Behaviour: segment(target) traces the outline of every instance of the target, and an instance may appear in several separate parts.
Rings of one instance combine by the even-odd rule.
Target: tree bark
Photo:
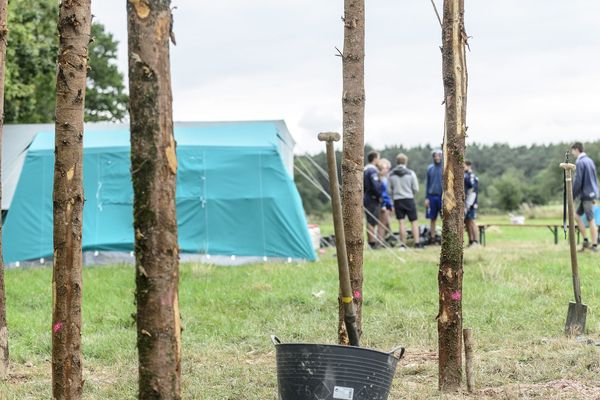
[[[343,62],[343,94],[342,98],[343,114],[343,131],[342,184],[343,217],[351,282],[357,317],[357,330],[362,336],[362,305],[364,226],[363,221],[363,175],[364,153],[364,118],[365,100],[364,77],[365,42],[365,0],[344,0],[344,49],[342,58]],[[340,298],[339,305],[339,315],[338,334],[340,343],[348,344],[348,338],[344,323],[344,315],[342,303]]]
[[[6,316],[6,301],[4,281],[4,267],[2,255],[2,222],[0,219],[0,379],[4,379],[7,377],[9,364],[9,354],[8,331]],[[2,138],[2,133],[4,122],[4,102],[5,62],[8,31],[7,24],[7,14],[8,0],[0,0],[0,160],[1,162],[2,146],[1,148]],[[0,204],[2,197],[2,188],[0,183]]]
[[[466,128],[467,72],[465,50],[467,37],[464,27],[464,0],[445,0],[443,16],[443,78],[445,97],[444,169],[443,177],[444,187],[442,245],[438,278],[439,292],[438,334],[439,338],[439,389],[443,391],[455,391],[460,390],[462,374],[462,288],[463,266],[464,216],[464,159]]]
[[[127,4],[128,19],[129,71],[132,176],[134,195],[134,214],[136,269],[137,337],[139,364],[139,399],[181,399],[180,391],[181,333],[178,301],[179,257],[175,196],[177,163],[172,116],[172,100],[169,53],[169,44],[172,22],[170,0],[129,0]]]
[[[88,64],[88,45],[90,41],[91,19],[91,0],[64,0],[60,3],[59,14],[59,45],[56,94],[55,161],[53,203],[54,231],[53,308],[52,335],[52,379],[54,399],[80,399],[83,391],[81,342],[82,308],[82,217],[84,201],[82,174],[83,160],[84,105]]]

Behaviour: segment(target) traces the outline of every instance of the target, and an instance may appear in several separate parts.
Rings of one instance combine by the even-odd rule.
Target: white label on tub
[[[355,389],[351,388],[335,386],[334,389],[333,395],[333,399],[348,400],[353,400],[354,390]]]

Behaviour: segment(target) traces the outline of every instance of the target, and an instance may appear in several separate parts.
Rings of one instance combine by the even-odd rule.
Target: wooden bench
[[[490,224],[478,225],[479,231],[479,243],[484,246],[486,245],[486,229],[490,227],[499,227],[522,228],[546,228],[553,234],[554,238],[554,244],[557,245],[559,241],[559,231],[563,229],[563,224],[505,224],[499,223],[501,224]],[[577,243],[580,244],[580,232],[578,226],[576,226],[577,236]]]

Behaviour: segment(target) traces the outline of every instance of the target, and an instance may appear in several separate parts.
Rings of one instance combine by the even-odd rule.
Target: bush
[[[492,185],[489,190],[490,197],[492,198],[493,205],[505,211],[511,211],[517,209],[525,200],[526,187],[525,186],[525,177],[523,173],[514,169],[509,169],[497,180]]]

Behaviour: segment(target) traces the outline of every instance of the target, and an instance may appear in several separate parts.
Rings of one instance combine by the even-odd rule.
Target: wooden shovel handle
[[[572,177],[573,171],[576,169],[574,164],[566,163],[561,163],[560,167],[566,171],[566,177],[567,203],[569,227],[569,238],[573,286],[575,300],[577,304],[582,304],[581,296],[580,281],[578,271],[578,266],[575,233],[574,208]]]

